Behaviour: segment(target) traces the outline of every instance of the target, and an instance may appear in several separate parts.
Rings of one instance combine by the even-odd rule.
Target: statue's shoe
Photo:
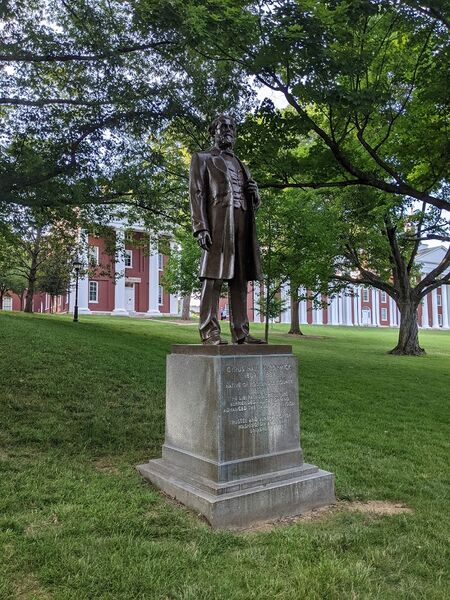
[[[211,337],[206,339],[201,342],[205,345],[224,345],[228,344],[228,342],[219,337]]]
[[[244,338],[237,340],[236,344],[266,344],[268,343],[264,340],[257,338],[253,337],[249,335]]]

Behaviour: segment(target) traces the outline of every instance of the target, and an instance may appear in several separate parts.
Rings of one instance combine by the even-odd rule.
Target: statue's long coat
[[[212,245],[209,251],[203,251],[200,266],[200,278],[206,278],[230,280],[234,277],[235,245],[235,237],[233,211],[233,197],[232,186],[225,161],[222,157],[219,149],[215,148],[208,151],[194,153],[192,157],[190,169],[190,197],[193,231],[195,236],[204,229],[210,233],[212,240]],[[245,237],[245,272],[247,281],[262,280],[260,260],[260,252],[256,234],[254,211],[259,205],[259,196],[247,194],[248,228]],[[244,172],[244,185],[251,178],[248,168],[239,161]]]

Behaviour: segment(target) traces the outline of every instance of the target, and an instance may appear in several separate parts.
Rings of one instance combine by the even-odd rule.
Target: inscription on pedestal
[[[273,356],[270,361],[262,361],[260,357],[241,357],[238,361],[231,359],[224,359],[222,365],[223,422],[225,435],[238,440],[241,448],[246,447],[250,454],[271,452],[298,447],[298,398],[296,362],[292,356]]]

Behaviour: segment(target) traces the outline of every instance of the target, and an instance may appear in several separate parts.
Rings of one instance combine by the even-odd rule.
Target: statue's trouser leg
[[[200,316],[199,329],[201,338],[203,341],[211,338],[216,338],[220,336],[220,326],[218,318],[218,311],[221,287],[222,287],[222,279],[203,279],[200,304]]]
[[[228,282],[229,286],[230,318],[230,326],[232,337],[234,342],[246,338],[249,334],[249,322],[247,312],[247,283],[245,265],[245,255],[248,231],[247,222],[247,212],[239,208],[234,208],[235,234],[235,256],[234,275],[233,279]]]

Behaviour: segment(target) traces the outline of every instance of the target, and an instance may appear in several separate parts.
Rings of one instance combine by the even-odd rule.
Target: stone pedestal
[[[166,433],[161,458],[137,467],[140,473],[166,493],[204,515],[214,528],[242,528],[256,522],[299,514],[307,510],[335,502],[333,475],[304,462],[300,446],[299,423],[297,361],[289,346],[262,345],[224,346],[174,345],[167,360]]]

